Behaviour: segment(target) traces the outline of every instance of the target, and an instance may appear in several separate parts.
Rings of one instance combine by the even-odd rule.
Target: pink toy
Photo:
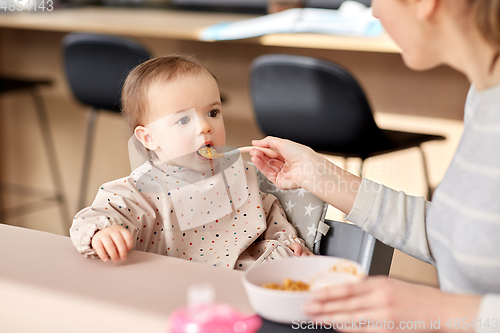
[[[244,316],[235,309],[228,305],[220,303],[213,303],[214,293],[212,286],[201,285],[191,287],[188,291],[188,306],[175,311],[170,318],[170,333],[256,333],[262,324],[262,320],[258,315]]]

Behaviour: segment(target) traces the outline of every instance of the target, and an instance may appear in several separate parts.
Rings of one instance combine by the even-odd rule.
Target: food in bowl
[[[302,307],[309,299],[313,288],[319,288],[333,287],[342,283],[347,283],[364,278],[366,274],[361,266],[356,262],[340,258],[325,256],[308,256],[274,261],[256,267],[245,272],[242,278],[247,295],[254,310],[262,317],[268,320],[285,324],[292,324],[297,321],[306,321],[312,319],[302,311]],[[307,283],[311,280],[310,290],[289,292],[281,290],[264,288],[262,284],[271,283],[281,284],[287,278],[295,281],[299,280]],[[351,273],[344,272],[351,269]],[[344,277],[336,277],[340,274]],[[352,276],[346,279],[348,275]]]
[[[338,264],[331,267],[330,271],[335,272],[342,272],[349,273],[355,275],[357,275],[357,267],[354,265],[350,263],[345,263],[344,265],[340,265]]]
[[[310,286],[310,285],[299,280],[295,281],[291,279],[287,278],[286,280],[285,278],[283,285],[281,285],[277,283],[266,283],[262,285],[262,287],[270,289],[280,290],[291,291],[305,291],[309,290]]]
[[[343,283],[350,282],[357,282],[364,278],[364,272],[359,272],[357,267],[351,263],[347,262],[337,264],[329,268],[328,271],[316,273],[316,276],[310,279],[310,283],[305,283],[299,280],[295,281],[289,278],[285,278],[283,285],[276,283],[264,283],[262,287],[270,289],[289,291],[300,291],[315,290],[327,288]]]
[[[341,284],[352,283],[358,282],[365,278],[366,274],[355,265],[352,262],[344,261],[336,264],[331,267],[326,271],[321,272],[317,273],[315,277],[312,278],[310,282],[311,284],[310,290],[314,291],[327,288],[331,288]]]

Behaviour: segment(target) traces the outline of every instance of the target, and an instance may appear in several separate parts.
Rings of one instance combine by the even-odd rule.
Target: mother
[[[431,319],[436,329],[438,318],[441,331],[500,332],[500,60],[500,0],[372,0],[373,10],[395,42],[401,47],[404,61],[412,69],[423,70],[446,64],[464,73],[472,84],[465,109],[465,128],[459,145],[448,171],[435,193],[432,203],[357,177],[332,164],[309,148],[291,141],[270,137],[252,143],[256,146],[274,148],[282,154],[274,160],[255,149],[251,152],[253,162],[272,181],[283,190],[302,187],[349,215],[347,219],[384,242],[437,268],[441,290],[385,278],[371,277],[360,283],[315,294],[305,308],[316,319],[332,319],[347,323],[342,330],[357,331],[391,331],[391,321],[397,331],[401,322],[422,321],[421,331],[431,331]],[[388,323],[381,326],[358,325],[362,318],[375,322]]]

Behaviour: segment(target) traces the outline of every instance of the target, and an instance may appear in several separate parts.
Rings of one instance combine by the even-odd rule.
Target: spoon
[[[268,148],[264,148],[252,146],[246,146],[244,147],[240,147],[225,153],[218,153],[215,148],[211,147],[205,147],[198,150],[198,154],[205,158],[212,159],[216,159],[221,158],[227,156],[231,156],[240,153],[248,153],[253,149],[257,149],[265,153],[269,158],[275,158],[279,156],[279,152]]]

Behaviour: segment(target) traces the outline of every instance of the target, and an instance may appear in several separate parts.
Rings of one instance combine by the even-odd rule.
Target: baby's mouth
[[[214,156],[218,154],[217,150],[210,144],[210,143],[202,145],[197,151],[197,154],[202,158],[211,160]]]

